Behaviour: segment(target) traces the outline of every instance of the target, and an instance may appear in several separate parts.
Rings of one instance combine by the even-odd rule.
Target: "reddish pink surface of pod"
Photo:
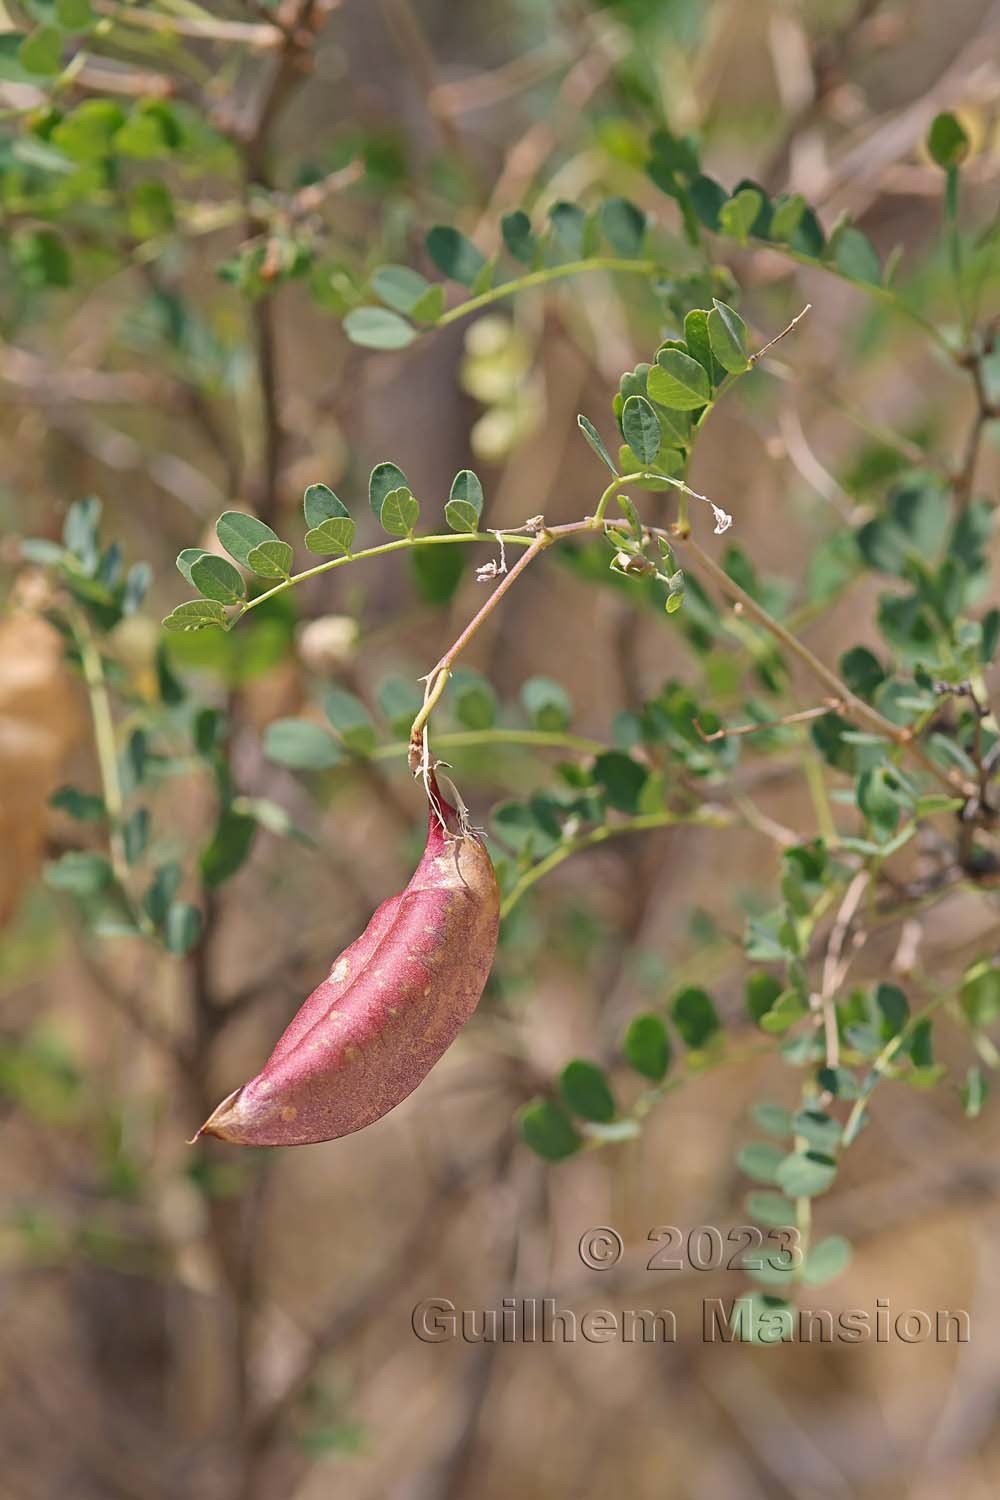
[[[220,1104],[200,1130],[239,1145],[286,1146],[321,1142],[350,1134],[380,1119],[414,1090],[446,1050],[477,1005],[493,962],[499,919],[499,894],[490,858],[477,836],[459,830],[457,816],[432,785],[443,819],[432,805],[425,852],[405,891],[380,905],[363,934],[335,960],[328,977],[312,992],[284,1032],[261,1072]]]

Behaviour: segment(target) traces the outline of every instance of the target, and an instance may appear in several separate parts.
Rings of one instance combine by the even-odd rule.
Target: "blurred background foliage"
[[[994,1494],[1000,1472],[995,1386],[997,1123],[988,1088],[1000,1002],[992,802],[996,456],[1000,11],[986,1],[624,0],[606,5],[329,0],[204,7],[189,1],[12,0],[0,8],[0,509],[7,602],[0,618],[2,1243],[6,1281],[3,1492],[20,1497],[463,1496],[909,1496]],[[684,586],[649,575],[642,535],[624,517],[618,568],[604,541],[559,543],[488,620],[434,716],[435,738],[500,863],[510,912],[481,1012],[424,1087],[377,1127],[334,1145],[274,1155],[183,1143],[219,1097],[255,1070],[293,1008],[413,864],[423,817],[404,759],[421,678],[483,601],[493,543],[404,548],[276,593],[230,631],[161,629],[190,589],[173,564],[182,548],[221,554],[214,521],[229,509],[254,514],[310,566],[300,508],[307,487],[327,484],[348,502],[361,548],[386,540],[367,502],[371,467],[391,459],[438,532],[456,472],[478,472],[487,527],[569,523],[593,512],[607,475],[576,424],[585,412],[617,458],[612,398],[665,339],[699,340],[685,313],[738,304],[756,350],[811,303],[811,313],[713,415],[683,473],[735,518],[721,540],[695,504],[694,532],[723,581],[676,548]],[[971,1344],[721,1347],[701,1342],[701,1299],[746,1291],[741,1270],[646,1271],[654,1226],[785,1222],[789,1208],[817,1255],[794,1294],[808,1306],[969,1308]],[[683,1332],[677,1346],[420,1344],[409,1325],[418,1298],[491,1308],[505,1295],[551,1295],[570,1307],[674,1307]],[[931,774],[827,708],[807,664],[759,622],[756,604],[901,733],[921,735]],[[576,1254],[581,1233],[604,1222],[621,1230],[627,1253],[614,1272],[588,1272]],[[816,706],[815,720],[711,740],[720,724],[768,723]],[[670,525],[674,494],[636,493],[644,522]],[[831,1014],[843,1057],[836,1067],[813,1022]],[[514,297],[502,279],[547,272]]]

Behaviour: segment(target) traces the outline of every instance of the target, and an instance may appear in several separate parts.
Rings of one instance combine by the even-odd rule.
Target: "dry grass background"
[[[93,780],[84,721],[22,583],[0,627],[0,775],[4,856],[2,902],[19,886],[20,910],[3,935],[3,1033],[10,1037],[42,1021],[77,1056],[93,1098],[117,1100],[142,1190],[123,1199],[107,1191],[99,1129],[4,1105],[0,1195],[6,1203],[0,1368],[3,1500],[140,1497],[451,1500],[613,1495],[674,1500],[928,1500],[942,1492],[982,1500],[1000,1490],[997,1348],[1000,1331],[999,1113],[965,1123],[954,1091],[884,1090],[817,1223],[854,1239],[855,1260],[841,1280],[811,1296],[818,1307],[968,1308],[970,1344],[718,1347],[700,1339],[701,1300],[741,1289],[735,1274],[644,1271],[653,1225],[741,1224],[744,1183],[731,1163],[750,1102],[789,1089],[781,1065],[758,1059],[692,1082],[657,1108],[641,1140],[548,1170],[509,1139],[514,1106],[573,1053],[598,1053],[642,1002],[635,955],[656,955],[670,973],[711,984],[741,1046],[740,957],[725,943],[703,954],[689,922],[696,908],[738,931],[741,895],[773,879],[771,846],[750,832],[665,829],[570,861],[529,900],[537,940],[527,973],[496,995],[423,1087],[385,1121],[354,1139],[254,1161],[245,1198],[211,1210],[232,1244],[255,1249],[255,1273],[236,1309],[220,1282],[206,1200],[186,1175],[193,1106],[158,1052],[113,1007],[69,929],[36,891],[40,830],[53,848],[66,832],[43,805],[54,783]],[[688,67],[664,51],[661,79],[686,127],[709,115],[717,175],[791,176],[832,215],[848,205],[883,252],[901,240],[915,256],[936,228],[935,180],[915,149],[925,115],[940,105],[968,105],[994,139],[979,161],[973,197],[987,207],[997,192],[998,7],[973,0],[861,6],[868,19],[845,35],[841,81],[814,104],[808,50],[819,7],[715,2],[705,47]],[[315,823],[316,851],[266,837],[226,892],[213,983],[231,994],[273,968],[269,992],[228,1027],[211,1082],[220,1095],[254,1070],[284,1018],[384,894],[405,880],[419,801],[401,769],[381,783],[342,777],[323,810],[261,755],[260,728],[305,704],[309,675],[297,660],[249,685],[233,756],[239,781]],[[833,479],[857,441],[830,398],[847,370],[856,406],[902,429],[923,422],[939,370],[904,338],[853,361],[863,307],[857,290],[801,274],[794,295],[815,302],[806,333],[781,350],[793,379],[765,404],[720,411],[698,456],[693,482],[735,512],[737,539],[766,571],[796,580],[839,495]],[[454,331],[402,357],[362,355],[292,287],[282,297],[278,352],[288,442],[282,496],[391,455],[425,496],[439,494],[468,458],[468,429],[481,410],[455,381],[463,334]],[[0,357],[3,514],[10,529],[43,532],[73,496],[98,490],[133,553],[153,558],[156,605],[175,602],[171,558],[202,525],[151,476],[148,455],[166,450],[204,478],[206,517],[226,477],[200,434],[170,411],[96,406],[50,388],[28,393]],[[643,356],[610,287],[588,283],[519,312],[546,421],[488,473],[492,524],[575,518],[594,494],[594,463],[575,432],[576,411],[605,412],[616,371]],[[506,698],[539,669],[567,683],[581,733],[605,734],[615,713],[691,666],[674,632],[554,569],[530,575],[473,656]],[[419,158],[435,144],[420,90],[391,34],[398,8],[344,0],[315,78],[302,87],[281,126],[286,150],[355,116],[408,131]],[[437,1295],[469,1309],[543,1293],[574,1309],[672,1306],[682,1332],[675,1346],[421,1344],[410,1330],[413,1303]],[[403,568],[393,560],[357,579],[320,580],[302,601],[311,616],[359,610],[364,630],[349,676],[364,695],[387,669],[422,672],[467,617],[478,587],[467,580],[446,614],[415,605]],[[441,83],[458,83],[509,59],[518,5],[455,6],[417,3]],[[467,149],[490,173],[534,130],[542,167],[557,149],[543,131],[573,128],[573,96],[539,122],[528,91],[455,117]],[[958,896],[938,907],[922,929],[923,962],[942,981],[996,943],[996,898]],[[99,364],[108,312],[131,293],[126,277],[37,332],[36,351],[66,379]],[[186,1001],[179,966],[123,949],[117,974],[166,1025]],[[276,1435],[239,1426],[247,1386],[257,1410],[315,1364],[316,1386]],[[808,635],[822,658],[832,661],[874,604],[862,584]],[[815,816],[794,774],[761,792],[763,809],[808,836]],[[613,1224],[627,1247],[616,1271],[587,1272],[576,1255],[581,1232]],[[181,838],[207,816],[211,790],[194,778],[159,808]],[[506,765],[462,784],[480,815],[525,768]],[[777,271],[765,254],[738,260],[755,313]],[[930,415],[945,444],[965,423],[962,392]],[[574,962],[572,911],[586,911],[604,937]],[[585,19],[574,7],[551,7],[555,56]],[[137,630],[118,647],[137,672],[148,669],[150,637]],[[739,128],[770,110],[777,91],[788,127],[779,133]],[[889,940],[867,952],[858,973],[880,974],[893,957]],[[34,1241],[24,1226],[29,1206],[49,1227]]]

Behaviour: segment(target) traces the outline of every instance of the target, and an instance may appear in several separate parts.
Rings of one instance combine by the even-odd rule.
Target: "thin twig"
[[[844,706],[840,699],[827,700],[825,705],[794,712],[775,719],[759,723],[752,723],[735,727],[724,727],[710,733],[705,731],[696,716],[693,721],[696,731],[705,743],[709,743],[730,737],[743,736],[767,731],[784,726],[810,721],[842,710]]]
[[[982,442],[988,422],[1000,416],[1000,411],[991,405],[986,387],[983,369],[983,355],[969,355],[967,366],[973,385],[975,400],[975,410],[971,426],[966,442],[962,461],[953,483],[953,492],[960,512],[968,506],[974,493],[976,470]],[[987,339],[987,352],[992,346],[992,336]]]
[[[812,304],[806,304],[802,310],[792,319],[790,323],[761,348],[748,356],[751,365],[756,364],[779,342],[789,334],[806,315],[811,310]]]
[[[671,545],[692,552],[704,570],[712,577],[719,587],[738,603],[747,614],[778,640],[814,674],[843,705],[845,713],[867,728],[893,743],[920,763],[924,770],[949,789],[967,797],[975,794],[975,787],[956,770],[945,770],[930,758],[908,730],[892,723],[858,696],[801,641],[776,620],[727,574],[723,568],[689,535],[683,537],[670,533]]]
[[[436,62],[417,13],[409,0],[381,0],[381,8],[386,18],[391,36],[401,58],[414,77],[421,94],[429,116],[439,135],[442,145],[457,157],[464,157],[464,151],[461,137],[452,118],[447,95],[438,88]]]
[[[196,17],[167,15],[160,11],[143,9],[136,5],[118,6],[102,0],[95,0],[94,9],[114,22],[155,31],[165,36],[180,35],[203,40],[242,44],[256,50],[270,51],[282,45],[285,36],[279,26],[269,23],[251,23],[215,17],[207,13]]]
[[[849,929],[870,879],[870,870],[864,869],[857,874],[849,884],[837,913],[827,945],[823,966],[819,999],[824,1028],[826,1064],[831,1069],[837,1069],[840,1059],[839,1036],[835,1003],[836,994],[842,983],[851,958],[842,961],[843,949]]]

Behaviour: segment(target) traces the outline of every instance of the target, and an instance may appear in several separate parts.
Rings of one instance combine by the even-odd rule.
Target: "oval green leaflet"
[[[665,348],[658,353],[656,364],[651,367],[647,379],[647,390],[651,399],[668,408],[679,410],[693,410],[708,403],[710,396],[709,379],[704,367],[690,355],[674,348]]]
[[[276,539],[266,541],[251,549],[248,558],[248,565],[257,576],[264,578],[288,579],[293,558],[293,548],[287,543]]]
[[[216,598],[220,604],[240,604],[246,597],[246,584],[240,571],[224,558],[220,558],[212,552],[206,552],[194,561],[190,570],[190,579],[198,592],[208,598]]]
[[[312,552],[322,555],[337,553],[349,554],[355,531],[355,524],[346,506],[330,488],[323,484],[314,484],[307,488],[303,497],[303,508],[308,530],[305,537],[306,547]]]
[[[622,427],[624,436],[630,448],[642,464],[652,464],[656,459],[662,443],[662,435],[659,421],[650,402],[640,395],[632,395],[625,401],[622,412]]]
[[[215,624],[226,629],[227,617],[222,603],[207,599],[201,599],[183,603],[175,608],[163,621],[163,628],[171,632],[179,633],[199,630]]]
[[[411,534],[419,518],[420,509],[419,504],[408,488],[401,486],[388,493],[383,501],[379,514],[379,519],[382,526],[389,534],[397,536],[407,536]]]
[[[477,532],[484,501],[481,482],[473,471],[465,469],[457,473],[452,483],[449,499],[445,507],[445,518],[450,528],[457,532]]]
[[[244,566],[250,567],[250,553],[264,542],[275,542],[279,540],[275,532],[256,517],[237,511],[229,511],[222,514],[216,524],[216,533],[221,544],[233,559]]]

